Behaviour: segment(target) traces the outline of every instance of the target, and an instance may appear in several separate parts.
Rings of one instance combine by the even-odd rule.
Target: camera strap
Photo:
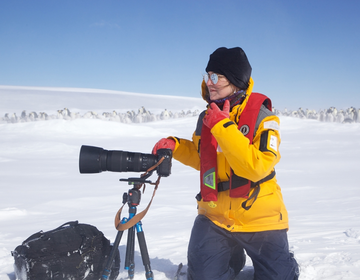
[[[161,176],[158,176],[158,178],[155,183],[151,183],[149,184],[155,185],[153,193],[150,201],[146,208],[142,211],[130,219],[123,223],[121,219],[121,214],[122,210],[126,203],[127,202],[125,202],[115,215],[115,228],[119,231],[124,231],[136,225],[145,216],[149,209],[151,205],[160,181]],[[155,165],[151,167],[143,174],[140,176],[143,177],[147,175],[147,174],[157,168],[157,166],[161,164],[165,158],[166,157],[162,157]],[[145,188],[145,183],[144,183],[140,185],[139,190],[142,186],[144,192]]]

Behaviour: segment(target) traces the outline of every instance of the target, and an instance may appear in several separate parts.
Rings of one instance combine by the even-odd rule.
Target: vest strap
[[[272,179],[275,175],[275,171],[274,171],[267,176],[261,180],[257,182],[251,182],[251,188],[253,188],[262,183]],[[226,191],[230,189],[230,181],[226,181],[222,182],[219,182],[218,185],[218,190],[219,192]]]

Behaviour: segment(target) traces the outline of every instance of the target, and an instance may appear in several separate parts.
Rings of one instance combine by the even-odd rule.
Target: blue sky
[[[352,106],[360,108],[360,1],[356,0],[285,0],[281,1],[257,0],[176,0],[142,0],[136,1],[94,0],[0,0],[0,85],[93,88],[155,94],[199,97],[201,80],[210,54],[218,47],[243,47],[253,68],[254,90],[267,95],[272,99],[275,107],[296,109],[300,107],[318,109],[334,106],[345,108]]]

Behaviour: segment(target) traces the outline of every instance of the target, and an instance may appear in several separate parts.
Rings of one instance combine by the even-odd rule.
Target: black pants
[[[298,264],[289,250],[286,230],[279,230],[250,233],[230,232],[217,226],[206,217],[200,214],[196,219],[192,231],[188,251],[188,280],[233,280],[243,267],[245,263],[245,257],[244,250],[252,260],[254,268],[254,279],[259,280],[294,280],[298,279]]]

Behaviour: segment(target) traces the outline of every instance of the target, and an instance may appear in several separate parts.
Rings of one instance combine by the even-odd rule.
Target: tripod
[[[128,275],[130,279],[134,278],[135,263],[134,260],[135,234],[135,230],[136,230],[143,264],[145,268],[145,275],[147,280],[154,280],[153,272],[152,272],[150,264],[150,260],[141,221],[138,221],[135,225],[128,228],[127,245],[125,259],[125,269],[128,270]],[[123,218],[120,223],[125,224],[133,218],[136,214],[137,210],[137,206],[140,204],[141,196],[140,187],[145,183],[151,183],[151,181],[144,180],[149,177],[151,173],[146,176],[142,178],[138,178],[120,179],[120,181],[128,181],[129,185],[133,183],[133,188],[127,191],[129,192],[123,194],[123,204],[128,204],[129,210],[129,218]],[[111,272],[111,267],[117,251],[124,231],[123,230],[119,230],[116,237],[101,279],[108,279]]]

